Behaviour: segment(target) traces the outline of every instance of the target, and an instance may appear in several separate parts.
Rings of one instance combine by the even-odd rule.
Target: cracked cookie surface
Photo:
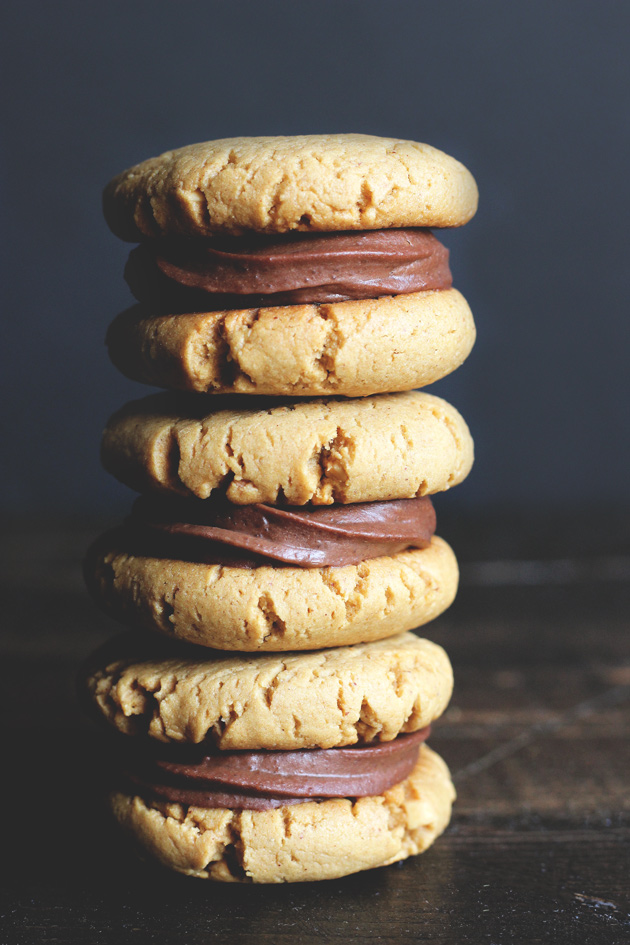
[[[162,393],[129,403],[111,418],[103,435],[102,458],[105,468],[124,483],[141,492],[164,492],[207,499],[215,489],[226,489],[227,498],[236,504],[285,503],[292,505],[364,502],[413,497],[444,491],[464,480],[473,463],[473,442],[465,421],[454,407],[432,394],[413,392],[377,395],[359,400],[319,399],[291,402],[261,398],[255,401],[209,395]]]
[[[300,305],[174,315],[153,315],[138,305],[116,317],[107,335],[111,361],[128,377],[152,385],[171,389],[203,392],[306,396],[330,395],[359,396],[412,389],[429,385],[457,368],[469,354],[475,339],[474,321],[466,301],[456,289],[317,305]]]
[[[191,876],[226,882],[273,883],[309,881],[335,878],[366,869],[387,865],[425,851],[447,826],[455,793],[447,767],[439,755],[423,744],[415,767],[407,779],[382,794],[353,800],[345,798],[299,804],[268,811],[238,811],[227,809],[210,809],[145,801],[139,796],[117,793],[111,796],[111,806],[117,820],[139,846],[169,868]]]
[[[435,536],[427,548],[412,549],[342,567],[305,568],[263,566],[249,569],[130,554],[123,529],[104,534],[89,550],[85,566],[86,583],[93,597],[108,614],[128,625],[213,648],[254,652],[313,649],[382,639],[425,624],[448,608],[456,595],[459,569],[449,544]]]
[[[409,632],[378,642],[299,653],[240,655],[201,651],[197,648],[126,631],[100,648],[84,666],[82,688],[93,711],[124,735],[166,743],[208,743],[222,750],[287,750],[340,747],[394,739],[399,734],[421,730],[441,715],[448,704],[454,682],[447,653],[438,645]]]
[[[220,233],[311,231],[336,231],[393,227],[452,227],[466,223],[476,211],[478,195],[474,178],[460,162],[427,144],[366,135],[347,134],[223,139],[186,146],[145,161],[117,175],[105,188],[103,204],[106,220],[116,236],[132,241],[168,235],[205,236]]]

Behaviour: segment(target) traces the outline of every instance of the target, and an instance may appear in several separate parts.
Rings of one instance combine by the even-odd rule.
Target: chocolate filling
[[[143,793],[167,801],[204,807],[222,807],[261,810],[313,800],[337,797],[354,798],[380,794],[408,777],[416,763],[420,747],[430,733],[430,726],[415,733],[400,735],[392,741],[346,748],[308,749],[293,751],[249,751],[217,752],[205,755],[192,751],[189,757],[172,760],[148,753],[138,761],[137,753],[126,767],[125,774],[132,786]]]
[[[448,288],[452,283],[447,250],[428,229],[400,229],[331,233],[288,234],[283,236],[260,236],[162,240],[144,243],[131,252],[124,276],[138,301],[170,307],[173,311],[333,302]]]
[[[252,568],[275,562],[302,567],[344,566],[358,563],[369,558],[391,555],[410,547],[427,548],[435,531],[435,513],[429,497],[365,503],[312,507],[278,507],[261,504],[237,506],[222,499],[194,499],[141,496],[136,500],[128,523],[140,537],[145,536],[163,556]]]

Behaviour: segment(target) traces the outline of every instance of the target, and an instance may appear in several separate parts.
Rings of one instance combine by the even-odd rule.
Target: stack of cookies
[[[399,860],[426,849],[448,824],[454,792],[445,763],[425,743],[431,724],[446,708],[452,689],[451,666],[442,648],[409,632],[439,615],[454,599],[458,573],[454,553],[435,533],[435,514],[429,496],[462,482],[473,462],[472,439],[458,411],[436,396],[418,390],[460,366],[474,344],[475,328],[467,303],[451,285],[447,251],[428,228],[463,225],[476,210],[476,183],[461,163],[424,144],[359,135],[224,139],[174,150],[123,172],[105,188],[105,215],[115,235],[140,244],[131,253],[125,276],[139,304],[117,317],[107,336],[112,362],[130,378],[167,389],[124,406],[106,426],[102,455],[105,468],[140,494],[123,526],[99,538],[86,557],[86,582],[101,608],[131,628],[94,655],[84,674],[83,688],[93,710],[117,732],[120,775],[110,799],[114,815],[140,848],[181,873],[224,881],[275,882],[332,878]]]

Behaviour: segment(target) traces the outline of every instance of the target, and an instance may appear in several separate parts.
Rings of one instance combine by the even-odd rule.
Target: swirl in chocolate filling
[[[171,759],[148,752],[140,759],[136,750],[125,766],[125,775],[135,789],[163,800],[209,808],[220,807],[261,810],[313,800],[337,797],[353,798],[380,794],[408,777],[416,763],[420,747],[430,733],[430,726],[410,734],[401,734],[392,741],[346,748],[310,749],[291,751],[272,751],[266,750],[204,753],[192,751],[189,757]]]
[[[427,547],[435,530],[435,513],[429,497],[318,507],[279,507],[261,504],[237,506],[222,499],[206,500],[141,496],[135,501],[129,523],[136,533],[153,541],[154,551],[169,556],[202,562],[248,567],[277,563],[303,567],[343,566],[358,563],[369,558],[391,555],[410,547]]]
[[[416,228],[356,232],[293,234],[270,236],[226,237],[206,239],[175,239],[146,242],[131,252],[124,276],[138,301],[172,308],[176,311],[186,310],[333,302],[448,288],[452,283],[447,250],[429,230]]]

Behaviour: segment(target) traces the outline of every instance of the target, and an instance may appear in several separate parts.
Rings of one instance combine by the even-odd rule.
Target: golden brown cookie
[[[127,405],[110,419],[103,438],[102,458],[105,468],[124,483],[139,491],[162,492],[208,498],[214,489],[226,488],[228,500],[237,504],[274,503],[326,505],[414,497],[446,490],[464,480],[473,462],[473,442],[463,417],[445,401],[422,391],[379,395],[359,400],[314,400],[291,402],[262,399],[256,402],[191,394],[155,394]]]
[[[296,654],[231,655],[212,652],[127,632],[113,639],[95,653],[84,670],[83,690],[96,714],[125,735],[167,743],[210,743],[223,750],[332,748],[395,739],[399,734],[421,730],[441,715],[448,703],[453,686],[452,668],[442,647],[408,632],[383,641]]]
[[[191,314],[155,315],[138,306],[122,313],[110,326],[107,340],[112,361],[127,377],[155,386],[201,392],[302,396],[336,395],[353,396],[408,390],[429,385],[462,365],[475,341],[474,319],[463,296],[454,289],[317,305],[298,305]]]
[[[403,550],[394,555],[372,558],[354,566],[313,568],[261,566],[256,568],[230,567],[131,554],[124,529],[104,534],[89,551],[85,567],[86,582],[96,602],[110,615],[128,625],[222,650],[259,651],[305,650],[378,640],[428,623],[451,605],[457,591],[458,571],[455,557],[447,542],[434,536],[428,548]]]
[[[132,241],[168,235],[205,236],[220,233],[310,231],[334,231],[396,227],[433,227],[456,226],[466,223],[476,211],[478,195],[475,180],[460,162],[427,144],[366,135],[344,134],[283,137],[234,138],[190,145],[142,162],[115,177],[104,190],[104,212],[110,228],[121,238]]]
[[[213,809],[143,800],[140,796],[115,793],[110,800],[116,819],[140,847],[167,867],[187,875],[227,882],[277,883],[331,879],[366,869],[387,865],[425,851],[447,826],[455,793],[447,767],[440,756],[427,747],[422,745],[416,766],[408,778],[381,794],[352,800],[347,798],[303,803],[265,811]]]

